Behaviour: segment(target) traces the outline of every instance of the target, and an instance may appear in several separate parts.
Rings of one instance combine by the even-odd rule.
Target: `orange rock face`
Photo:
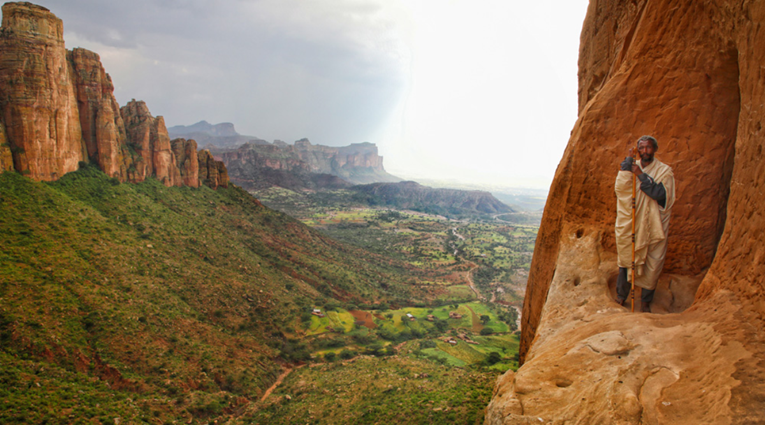
[[[8,142],[4,124],[0,123],[0,172],[9,171],[14,171],[13,158],[11,148]]]
[[[199,163],[197,151],[197,141],[180,138],[171,141],[173,153],[176,159],[176,167],[180,174],[179,178],[183,185],[191,187],[199,187]]]
[[[0,90],[3,96],[0,100],[0,117],[5,125],[8,144],[12,152],[15,169],[36,180],[55,180],[68,172],[76,170],[79,162],[87,158],[79,124],[76,98],[70,80],[71,69],[69,64],[63,38],[63,23],[45,8],[27,3],[5,3],[3,7],[2,31],[0,35]]]
[[[229,176],[225,164],[221,161],[217,161],[208,150],[202,150],[198,152],[199,170],[199,179],[201,183],[214,189],[220,187],[224,188],[228,187],[229,181]]]
[[[121,116],[125,124],[128,141],[136,151],[139,157],[135,162],[136,174],[130,178],[139,182],[150,176],[155,176],[168,187],[176,185],[176,178],[179,174],[176,169],[175,158],[171,147],[168,133],[162,117],[153,117],[150,112],[145,102],[132,100],[125,106],[121,108]]]
[[[104,69],[97,54],[81,48],[77,48],[70,52],[69,56],[73,69],[75,89],[79,107],[79,114],[82,133],[89,158],[100,165],[103,171],[108,175],[119,179],[124,182],[128,179],[127,170],[132,164],[132,158],[127,150],[125,129],[116,100],[113,95],[114,87],[111,79]]]
[[[94,162],[108,175],[123,181],[139,182],[153,176],[168,186],[200,186],[199,163],[195,141],[185,141],[176,146],[171,143],[163,118],[152,116],[144,102],[132,101],[120,110],[113,94],[114,87],[97,54],[83,49],[65,50],[63,38],[63,23],[45,8],[24,2],[3,4],[3,19],[0,31],[0,171],[15,170],[37,180],[53,180],[78,169],[80,160]],[[224,187],[229,183],[224,165],[213,160],[209,165],[215,169],[214,185]],[[130,146],[137,154],[131,153]]]
[[[765,184],[765,166],[762,162],[765,41],[760,29],[765,22],[765,3],[746,1],[665,0],[624,2],[608,0],[591,2],[582,32],[579,65],[579,117],[553,182],[535,250],[522,319],[521,359],[525,362],[516,374],[508,373],[498,383],[485,423],[524,423],[535,420],[581,423],[741,423],[761,419],[765,397],[765,250],[758,239],[765,229],[761,192]],[[614,237],[615,201],[613,186],[619,163],[639,136],[650,133],[660,141],[657,158],[673,167],[677,183],[677,198],[670,226],[668,257],[652,309],[654,314],[628,312],[611,301],[616,272]]]

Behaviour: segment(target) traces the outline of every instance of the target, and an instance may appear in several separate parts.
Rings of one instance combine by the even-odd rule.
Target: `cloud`
[[[154,114],[164,115],[169,124],[189,124],[202,119],[213,122],[232,121],[240,132],[266,138],[293,140],[304,137],[326,144],[346,144],[368,139],[381,125],[379,119],[401,99],[409,64],[406,11],[395,2],[338,0],[314,2],[283,0],[226,1],[182,0],[114,2],[94,0],[50,0],[44,5],[64,21],[67,48],[81,46],[100,53],[106,70],[114,77],[117,100],[123,104],[132,97],[145,100]]]
[[[545,187],[551,180],[577,115],[577,42],[588,0],[539,0],[532,2],[493,0],[155,0],[110,1],[96,0],[46,0],[44,5],[64,21],[67,48],[81,46],[99,53],[115,84],[115,94],[121,105],[133,98],[145,100],[154,115],[163,115],[168,125],[191,124],[203,119],[213,123],[233,122],[239,132],[267,139],[296,140],[307,136],[314,143],[337,146],[364,141],[377,142],[388,169],[401,174],[443,178],[455,176],[466,181],[502,180]]]

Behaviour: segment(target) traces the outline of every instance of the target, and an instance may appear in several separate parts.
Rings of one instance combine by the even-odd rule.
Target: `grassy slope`
[[[0,411],[0,423],[22,419],[26,422],[68,423],[73,418],[96,418],[105,424],[119,416],[124,421],[161,421],[182,417],[202,418],[236,412],[249,400],[257,398],[279,373],[278,357],[296,317],[304,310],[333,298],[356,302],[364,300],[417,300],[417,295],[403,282],[411,277],[407,266],[336,242],[284,215],[266,208],[241,189],[166,188],[153,179],[140,184],[119,184],[90,166],[51,184],[35,182],[11,172],[0,175],[0,325],[0,396],[6,403]],[[79,396],[77,412],[66,409]]]
[[[248,413],[242,417],[258,424],[480,424],[483,420],[483,410],[490,400],[496,374],[471,371],[441,366],[429,361],[401,355],[382,359],[363,357],[347,363],[338,362],[317,367],[304,367],[293,372],[264,403],[258,405],[256,410]]]

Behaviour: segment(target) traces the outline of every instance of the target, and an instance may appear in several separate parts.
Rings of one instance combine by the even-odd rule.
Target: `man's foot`
[[[649,303],[641,301],[641,311],[644,312],[651,312],[650,305]]]
[[[621,306],[624,306],[626,301],[626,299],[623,299],[615,298],[614,301]]]

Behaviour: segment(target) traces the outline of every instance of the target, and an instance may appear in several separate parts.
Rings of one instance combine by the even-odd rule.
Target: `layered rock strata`
[[[150,176],[154,176],[168,186],[174,186],[179,185],[180,176],[175,163],[175,157],[165,125],[162,117],[153,117],[150,112],[145,102],[133,99],[120,110],[128,136],[138,156],[135,161],[135,167],[136,171],[135,180],[141,181]]]
[[[46,9],[29,3],[7,3],[2,6],[3,17],[0,32],[0,86],[2,94],[0,101],[0,117],[4,123],[9,145],[13,155],[14,169],[36,180],[54,180],[66,173],[77,169],[79,161],[87,157],[83,144],[74,87],[70,79],[71,65],[68,60],[63,38],[63,23]]]
[[[341,147],[334,147],[319,145],[312,145],[308,139],[300,139],[291,146],[281,141],[276,141],[272,144],[262,141],[256,141],[245,144],[234,150],[220,150],[216,152],[231,170],[234,179],[241,178],[245,180],[259,170],[269,169],[306,174],[335,176],[354,184],[364,184],[376,182],[396,182],[401,180],[386,172],[383,166],[383,157],[379,155],[376,145],[369,143],[359,143]]]
[[[765,188],[765,164],[762,160],[765,41],[760,32],[765,20],[765,3],[740,0],[621,1],[605,0],[590,3],[581,38],[579,66],[579,117],[554,179],[538,237],[523,310],[521,348],[522,368],[501,376],[486,415],[486,424],[535,423],[757,423],[765,408],[765,249],[757,238],[765,229],[765,203],[759,193]],[[651,313],[631,313],[611,302],[616,272],[614,237],[615,201],[613,186],[619,163],[636,139],[650,133],[659,139],[657,158],[673,167],[677,182],[677,198],[670,227],[667,260]]]
[[[397,183],[378,183],[354,186],[351,190],[367,195],[371,201],[377,204],[393,206],[403,209],[422,210],[442,214],[449,216],[463,214],[491,214],[510,213],[515,211],[497,199],[490,192],[474,190],[463,190],[427,187],[413,181],[406,181]]]
[[[225,188],[228,187],[229,179],[228,173],[225,165],[221,161],[217,161],[208,150],[201,150],[198,155],[199,167],[199,180],[204,184],[214,189],[221,187]]]
[[[206,173],[204,180],[199,175],[200,162],[196,155],[196,142],[185,140],[171,143],[163,118],[151,116],[145,102],[132,101],[120,110],[113,94],[114,87],[110,77],[105,71],[97,54],[83,49],[65,50],[63,36],[63,22],[43,7],[24,2],[3,4],[3,18],[0,30],[0,146],[0,171],[15,170],[36,180],[54,180],[69,172],[77,170],[80,162],[94,162],[108,175],[123,181],[139,182],[154,176],[168,186],[185,186],[198,187],[202,180],[216,187],[228,185],[224,164],[218,162],[204,165],[206,169],[212,167],[217,170],[212,181]]]
[[[98,163],[106,174],[124,181],[128,180],[128,169],[132,164],[132,158],[127,148],[127,138],[119,107],[113,95],[114,88],[111,78],[105,71],[100,61],[100,57],[96,53],[80,48],[75,48],[67,54],[72,67],[74,84],[79,110],[80,125],[88,156],[91,161]]]

